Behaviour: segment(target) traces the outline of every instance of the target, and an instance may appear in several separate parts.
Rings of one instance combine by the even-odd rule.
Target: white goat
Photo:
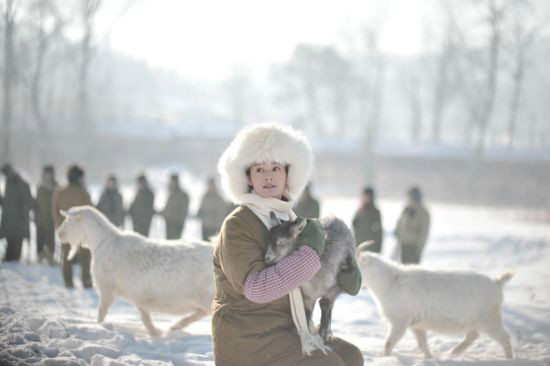
[[[501,308],[503,297],[503,286],[514,274],[506,273],[497,279],[492,279],[484,275],[470,271],[431,271],[415,266],[402,266],[381,258],[379,255],[362,251],[361,245],[358,249],[358,262],[362,272],[363,285],[369,288],[374,298],[381,316],[388,320],[390,327],[385,344],[384,355],[390,355],[393,348],[403,336],[407,328],[411,329],[416,338],[419,347],[427,358],[432,358],[427,342],[426,331],[431,330],[448,333],[466,334],[464,340],[452,349],[452,356],[461,355],[478,337],[480,332],[485,333],[501,345],[507,358],[513,357],[509,334],[503,328],[501,317]]]
[[[214,294],[214,284],[212,264],[213,248],[210,243],[197,241],[192,243],[181,241],[155,241],[131,232],[123,232],[110,223],[104,215],[91,206],[79,206],[61,212],[65,217],[63,224],[57,229],[57,234],[61,241],[71,243],[70,260],[77,252],[80,245],[89,248],[92,254],[91,272],[94,284],[99,294],[100,303],[97,321],[102,323],[116,296],[120,296],[136,306],[140,312],[143,323],[151,335],[156,336],[161,334],[152,321],[150,312],[158,312],[186,316],[172,326],[172,330],[182,328],[210,313],[210,307]]]

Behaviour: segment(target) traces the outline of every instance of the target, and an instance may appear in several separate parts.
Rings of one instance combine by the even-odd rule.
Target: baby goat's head
[[[293,252],[298,248],[299,244],[297,238],[304,228],[307,222],[306,219],[299,217],[292,221],[280,221],[272,211],[270,217],[274,225],[269,232],[268,245],[264,260],[267,265],[273,265]]]

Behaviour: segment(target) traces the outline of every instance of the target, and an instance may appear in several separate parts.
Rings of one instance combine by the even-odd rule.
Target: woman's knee
[[[329,343],[330,346],[335,353],[341,358],[345,366],[364,366],[364,359],[362,353],[359,348],[352,344],[339,338],[334,337]]]

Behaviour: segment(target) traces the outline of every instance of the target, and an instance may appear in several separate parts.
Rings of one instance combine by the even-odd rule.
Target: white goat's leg
[[[388,357],[391,353],[394,347],[403,336],[407,328],[403,322],[398,324],[391,324],[389,332],[386,339],[385,346],[384,355]]]
[[[160,336],[162,333],[159,329],[155,328],[150,315],[149,312],[146,311],[140,308],[138,308],[139,311],[141,315],[142,321],[151,336],[156,337],[156,336]]]
[[[452,349],[451,354],[453,357],[458,356],[464,352],[479,336],[479,331],[475,330],[466,334],[466,335],[462,342],[460,343]]]
[[[113,303],[115,298],[114,293],[111,289],[106,290],[104,289],[99,291],[100,303],[100,304],[98,312],[97,321],[99,323],[103,322],[110,307]]]
[[[501,323],[499,324],[495,324],[492,326],[485,329],[485,331],[487,334],[501,345],[505,353],[506,358],[510,359],[513,358],[513,354],[509,335],[504,329]]]
[[[426,359],[430,359],[433,358],[428,346],[427,339],[426,331],[422,329],[412,329],[413,334],[414,334],[417,341],[419,347],[424,354]]]
[[[208,314],[209,313],[202,309],[196,309],[195,312],[188,316],[183,318],[176,323],[171,327],[171,330],[175,330],[179,329],[184,328],[188,325],[202,318]]]

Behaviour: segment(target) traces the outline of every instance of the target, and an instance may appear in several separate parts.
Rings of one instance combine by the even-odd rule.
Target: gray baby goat
[[[325,233],[325,252],[320,256],[321,268],[312,279],[300,286],[302,292],[307,320],[311,325],[311,318],[316,301],[320,299],[319,303],[321,310],[321,321],[319,331],[319,335],[326,341],[331,334],[331,319],[333,306],[336,299],[343,291],[338,285],[337,278],[340,271],[349,269],[350,256],[355,256],[355,243],[352,233],[343,221],[333,216],[328,216],[320,220]],[[297,239],[307,223],[306,219],[299,217],[292,221],[280,221],[272,212],[270,216],[274,226],[270,229],[268,247],[265,256],[266,265],[272,265],[291,254],[301,246]]]

